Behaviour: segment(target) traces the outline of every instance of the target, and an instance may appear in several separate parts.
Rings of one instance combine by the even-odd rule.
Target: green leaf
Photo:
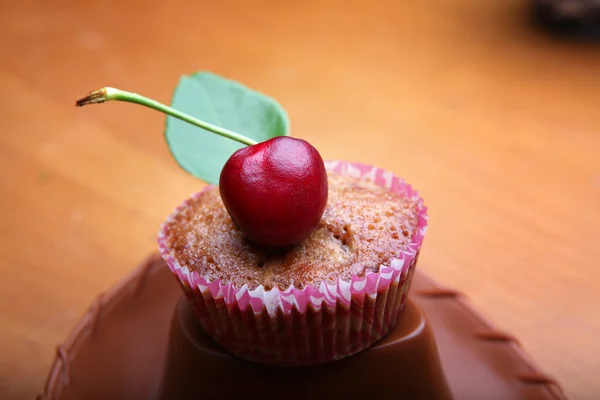
[[[204,121],[235,132],[260,142],[279,136],[289,135],[289,122],[286,112],[275,100],[245,86],[239,83],[208,72],[198,72],[190,76],[182,76],[174,93],[171,106],[176,109]],[[187,123],[168,115],[166,125],[165,138],[174,158],[183,169],[210,184],[218,184],[220,173],[225,163],[233,153],[244,146],[240,143]]]

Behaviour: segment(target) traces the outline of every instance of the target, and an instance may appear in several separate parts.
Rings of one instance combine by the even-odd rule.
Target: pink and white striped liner
[[[327,170],[372,181],[376,184],[417,201],[419,214],[417,231],[408,247],[398,259],[391,259],[388,265],[381,265],[378,273],[370,272],[363,277],[353,276],[350,281],[339,280],[333,285],[322,283],[317,287],[309,285],[302,289],[293,288],[265,290],[262,285],[250,291],[247,285],[237,289],[231,282],[211,281],[185,265],[181,265],[173,256],[166,242],[166,223],[162,225],[158,238],[159,249],[170,269],[174,273],[195,310],[204,329],[218,343],[232,353],[247,360],[276,365],[308,365],[332,361],[351,355],[370,346],[383,337],[396,322],[398,314],[402,310],[427,227],[427,210],[417,192],[409,185],[392,173],[376,167],[343,161],[326,162]],[[185,201],[168,217],[167,222],[187,207],[191,199]],[[193,195],[192,199],[200,195],[203,191]]]

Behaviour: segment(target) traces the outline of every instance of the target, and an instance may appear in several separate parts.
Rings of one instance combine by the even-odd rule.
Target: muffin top
[[[252,290],[262,284],[267,290],[277,286],[281,291],[292,285],[300,290],[307,285],[318,286],[321,282],[332,283],[339,279],[350,280],[352,275],[364,276],[368,271],[377,272],[381,265],[389,265],[391,258],[398,258],[407,247],[416,231],[418,220],[418,202],[383,188],[370,181],[329,172],[329,196],[327,206],[319,226],[309,237],[295,247],[275,250],[256,247],[247,242],[228,214],[221,200],[218,187],[211,187],[189,201],[187,206],[166,223],[165,228],[167,244],[173,256],[181,264],[212,280],[232,281],[238,289],[245,284]]]

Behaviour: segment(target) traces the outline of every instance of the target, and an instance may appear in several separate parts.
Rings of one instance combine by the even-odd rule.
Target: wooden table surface
[[[162,137],[164,115],[135,105],[117,103],[77,109],[73,100],[93,89],[107,85],[135,91],[167,103],[180,75],[206,69],[237,80],[277,98],[289,112],[293,135],[309,140],[327,157],[374,163],[402,175],[422,193],[430,210],[430,225],[419,267],[440,281],[467,293],[477,307],[503,329],[515,335],[543,369],[556,377],[572,398],[589,399],[600,392],[600,137],[600,47],[558,41],[545,37],[527,25],[527,1],[473,0],[373,1],[172,1],[23,1],[13,0],[0,4],[0,227],[0,399],[26,399],[40,392],[56,348],[98,292],[107,289],[154,249],[158,225],[177,203],[204,185],[180,170],[171,158]]]

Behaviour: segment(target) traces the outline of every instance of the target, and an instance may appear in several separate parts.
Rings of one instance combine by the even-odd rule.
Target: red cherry
[[[236,151],[225,164],[221,173],[219,186],[221,198],[232,219],[249,241],[257,245],[267,247],[286,247],[295,245],[307,237],[315,230],[321,219],[327,202],[328,192],[327,174],[323,160],[318,151],[306,141],[288,136],[281,136]]]

